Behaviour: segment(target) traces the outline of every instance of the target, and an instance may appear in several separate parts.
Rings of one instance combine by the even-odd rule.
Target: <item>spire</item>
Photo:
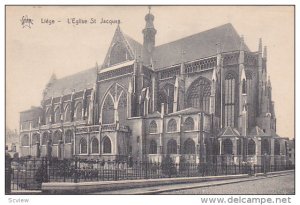
[[[154,19],[154,15],[152,14],[151,13],[151,6],[148,6],[149,11],[148,14],[147,13],[145,17],[146,25],[144,30],[147,29],[154,29],[154,25],[153,23]]]
[[[259,38],[259,42],[258,51],[260,53],[262,53],[262,38]]]
[[[263,58],[266,60],[267,60],[267,46],[264,46]]]

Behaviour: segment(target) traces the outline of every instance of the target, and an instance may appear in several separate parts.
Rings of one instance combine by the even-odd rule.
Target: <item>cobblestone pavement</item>
[[[197,194],[295,194],[294,173],[286,175],[280,176],[263,178],[263,179],[252,181],[248,181],[230,184],[222,185],[207,187],[191,189],[184,190],[178,191],[173,191],[163,192],[159,194],[170,194],[174,195],[183,194],[192,194],[190,195]]]

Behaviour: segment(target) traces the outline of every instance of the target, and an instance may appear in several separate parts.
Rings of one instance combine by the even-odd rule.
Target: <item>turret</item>
[[[153,16],[150,12],[151,8],[149,6],[149,12],[145,17],[146,25],[142,32],[144,36],[143,45],[143,51],[142,56],[144,64],[144,65],[148,65],[153,64],[152,57],[155,46],[155,36],[157,32],[155,28],[154,27],[153,20],[154,22],[154,14]]]

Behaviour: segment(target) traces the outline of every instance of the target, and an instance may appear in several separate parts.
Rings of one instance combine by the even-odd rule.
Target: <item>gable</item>
[[[136,58],[136,55],[140,55],[142,45],[138,43],[138,42],[127,36],[122,32],[119,26],[118,26],[114,34],[113,38],[106,55],[102,68],[106,68],[109,67],[125,62],[133,60]]]

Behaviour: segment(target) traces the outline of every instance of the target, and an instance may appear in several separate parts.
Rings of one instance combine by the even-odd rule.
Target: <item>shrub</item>
[[[171,155],[166,155],[162,160],[161,166],[162,170],[162,174],[166,175],[170,177],[177,174],[177,172],[175,164],[173,160],[170,156]]]

